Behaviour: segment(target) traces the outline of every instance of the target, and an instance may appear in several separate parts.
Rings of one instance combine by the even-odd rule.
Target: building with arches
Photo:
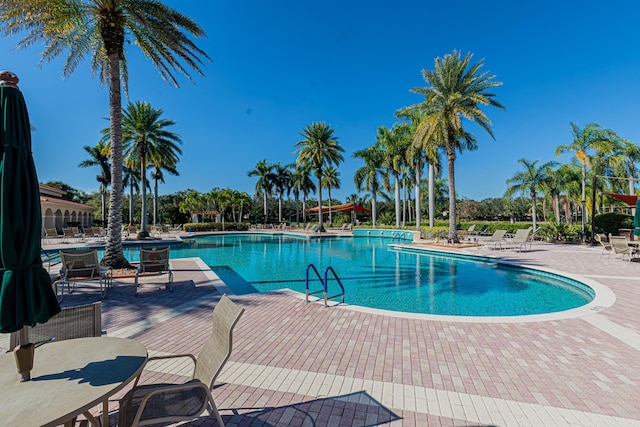
[[[62,229],[72,226],[78,226],[85,227],[93,225],[95,207],[71,201],[64,198],[67,193],[66,191],[40,183],[39,185],[42,219],[42,235],[44,236],[44,228],[54,228],[60,233]]]

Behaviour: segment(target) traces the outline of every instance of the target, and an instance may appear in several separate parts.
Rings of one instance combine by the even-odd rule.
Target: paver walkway
[[[337,307],[323,308],[320,304],[304,302],[287,291],[231,297],[247,310],[235,330],[233,355],[220,376],[213,394],[227,426],[298,426],[457,425],[538,426],[570,425],[591,426],[640,426],[640,273],[640,263],[606,259],[597,247],[536,243],[530,252],[492,251],[472,248],[461,251],[472,254],[492,254],[513,262],[578,274],[612,289],[616,299],[612,306],[579,317],[527,322],[444,321]],[[109,335],[135,338],[147,346],[150,355],[198,352],[209,334],[211,311],[221,292],[228,291],[212,272],[198,259],[174,260],[175,290],[172,294],[157,286],[145,286],[139,297],[133,297],[132,279],[120,279],[103,304],[103,326]],[[164,363],[149,365],[143,381],[185,381],[188,366]],[[64,298],[63,306],[97,299],[97,295],[82,290]],[[216,425],[212,417],[204,416],[185,425]],[[116,424],[117,403],[112,402],[112,425]]]

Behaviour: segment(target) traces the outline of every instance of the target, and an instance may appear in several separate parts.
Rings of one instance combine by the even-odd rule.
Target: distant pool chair
[[[622,260],[624,260],[624,257],[627,256],[629,261],[630,262],[635,253],[633,249],[629,246],[627,238],[623,236],[611,236],[610,240],[612,249],[614,255],[620,255]]]
[[[600,257],[607,252],[610,258],[613,252],[612,247],[612,245],[606,235],[601,233],[597,233],[596,235],[595,233],[595,238],[599,243],[602,247],[602,252],[600,253]]]
[[[170,248],[167,246],[164,247],[140,248],[140,262],[135,277],[135,295],[138,296],[139,278],[142,275],[157,275],[168,274],[168,282],[166,283],[166,287],[171,293],[173,290],[173,273],[170,267],[170,261],[169,257],[170,253]]]
[[[506,243],[505,234],[506,236],[507,230],[497,230],[493,233],[494,234],[488,238],[490,239],[485,240],[484,243],[486,245],[492,244],[494,245],[494,249],[498,247],[499,246],[501,250],[502,248],[502,243]]]

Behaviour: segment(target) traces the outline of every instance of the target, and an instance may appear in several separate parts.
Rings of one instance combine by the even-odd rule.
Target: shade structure
[[[636,206],[636,203],[638,199],[638,196],[634,195],[621,194],[611,193],[603,193],[605,194],[612,197],[616,198],[622,201],[632,207]]]
[[[636,208],[634,218],[634,227],[633,234],[637,236],[640,236],[640,197],[636,202]]]
[[[43,268],[40,254],[41,222],[41,212],[38,183],[31,151],[31,141],[30,124],[24,98],[17,86],[17,77],[11,73],[0,71],[0,261],[0,332],[5,333],[17,331],[26,325],[32,326],[38,323],[44,323],[52,316],[60,312],[60,307],[51,286],[51,280],[47,271]]]

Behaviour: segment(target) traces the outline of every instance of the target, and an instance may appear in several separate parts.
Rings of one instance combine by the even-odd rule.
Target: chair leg
[[[209,399],[209,402],[211,406],[211,411],[216,419],[217,422],[220,427],[224,427],[224,423],[214,402],[213,399]]]

